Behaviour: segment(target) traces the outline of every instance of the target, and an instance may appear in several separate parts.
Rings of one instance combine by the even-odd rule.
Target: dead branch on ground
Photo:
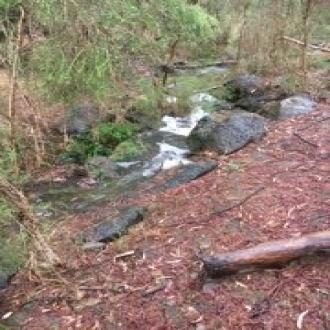
[[[7,202],[20,212],[20,221],[22,225],[26,230],[32,240],[33,245],[34,245],[39,256],[45,261],[47,265],[54,266],[61,264],[60,259],[51,248],[38,228],[37,221],[32,211],[29,203],[23,192],[18,189],[10,183],[7,179],[0,175],[0,196],[3,196]]]
[[[220,277],[229,274],[252,271],[262,268],[267,268],[273,266],[279,266],[301,257],[330,249],[330,230],[305,235],[298,238],[275,240],[260,244],[250,248],[223,253],[213,256],[199,256],[203,263],[207,275],[211,277]]]

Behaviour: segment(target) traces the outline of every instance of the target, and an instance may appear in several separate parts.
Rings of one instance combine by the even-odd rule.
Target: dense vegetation
[[[321,57],[307,58],[301,47],[292,45],[282,38],[286,36],[318,44],[330,40],[330,12],[327,1],[266,0],[205,0],[197,1],[175,0],[60,0],[0,0],[0,64],[5,75],[10,77],[7,89],[0,93],[0,174],[17,183],[22,182],[26,174],[53,161],[59,149],[66,150],[65,155],[82,162],[95,155],[113,156],[115,160],[124,160],[145,147],[132,139],[139,128],[124,120],[127,112],[133,109],[150,117],[158,117],[164,90],[160,77],[154,74],[158,66],[178,61],[200,62],[223,59],[233,59],[238,61],[237,70],[273,75],[282,75],[289,89],[312,87],[315,92],[324,86],[309,83],[306,69],[329,69],[329,63]],[[48,133],[47,128],[58,114],[57,108],[65,109],[62,120],[68,110],[84,101],[100,106],[101,112],[115,114],[115,121],[98,124],[89,132],[69,142]],[[4,200],[0,200],[0,230],[4,232],[15,215]],[[203,88],[200,80],[192,78],[185,94]],[[12,270],[21,258],[12,257],[12,263],[0,255],[0,262]],[[0,237],[0,245],[6,247],[5,239]],[[184,97],[180,109],[185,107]]]

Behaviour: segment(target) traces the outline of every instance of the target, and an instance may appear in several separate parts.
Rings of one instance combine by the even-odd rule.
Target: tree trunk
[[[306,0],[305,2],[305,6],[303,10],[303,44],[302,53],[301,64],[305,79],[307,78],[307,48],[308,42],[309,26],[308,26],[312,2],[312,0]]]
[[[8,100],[8,113],[10,129],[10,133],[11,147],[15,154],[15,168],[14,168],[16,175],[20,171],[17,162],[17,156],[16,133],[16,112],[15,103],[17,83],[17,75],[18,69],[19,55],[22,39],[22,32],[23,24],[25,13],[23,7],[20,8],[21,12],[20,17],[17,27],[17,36],[12,63],[11,70],[10,84],[10,88]]]
[[[237,56],[236,60],[239,67],[240,63],[242,56],[243,41],[244,37],[244,32],[247,22],[247,14],[250,4],[250,0],[246,0],[246,1],[244,4],[243,11],[242,24],[240,30],[238,44]]]
[[[254,247],[221,254],[214,256],[201,256],[200,258],[204,264],[204,268],[207,274],[211,277],[219,277],[234,273],[252,271],[261,268],[266,268],[272,266],[279,266],[303,256],[321,251],[330,249],[330,230],[326,231],[318,232],[296,238],[276,240],[260,244]]]

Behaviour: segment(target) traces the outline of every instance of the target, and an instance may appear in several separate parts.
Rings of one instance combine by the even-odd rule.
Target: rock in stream
[[[135,225],[144,220],[147,210],[143,207],[131,207],[121,212],[118,217],[107,219],[101,222],[93,227],[86,230],[81,236],[82,240],[88,242],[100,242],[105,243],[110,242],[117,239],[126,234],[129,228]]]
[[[211,149],[224,154],[229,154],[240,149],[250,142],[260,139],[265,133],[265,129],[266,119],[258,115],[242,111],[242,112],[233,113],[226,121],[220,123],[209,117],[202,118],[193,130],[188,138],[188,144],[191,150],[195,152],[204,149]]]
[[[185,184],[189,182],[197,179],[213,170],[217,167],[217,162],[212,160],[201,163],[193,163],[183,166],[179,168],[175,176],[169,179],[161,188],[161,190],[165,190],[175,188],[181,185]]]

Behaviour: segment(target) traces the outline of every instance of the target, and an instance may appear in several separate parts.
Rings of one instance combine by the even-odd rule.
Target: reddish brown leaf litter
[[[293,237],[330,228],[330,133],[329,107],[324,105],[312,114],[285,121],[270,124],[267,136],[259,144],[252,144],[230,156],[216,156],[219,164],[218,169],[195,181],[164,193],[149,193],[145,191],[130,199],[122,199],[110,205],[105,205],[92,212],[73,216],[60,224],[57,237],[61,241],[57,244],[66,255],[70,251],[71,269],[63,271],[63,276],[73,283],[70,291],[54,282],[29,282],[26,274],[19,274],[10,288],[3,293],[0,306],[1,315],[11,311],[18,317],[24,318],[22,329],[167,329],[298,329],[330,329],[330,257],[326,254],[301,259],[282,268],[232,276],[216,281],[201,277],[201,264],[196,256],[197,252],[209,253],[227,251],[250,246],[272,239]],[[115,209],[131,204],[144,205],[150,210],[146,221],[117,242],[109,244],[102,252],[85,252],[73,248],[72,239],[76,233],[107,215],[115,213]]]

